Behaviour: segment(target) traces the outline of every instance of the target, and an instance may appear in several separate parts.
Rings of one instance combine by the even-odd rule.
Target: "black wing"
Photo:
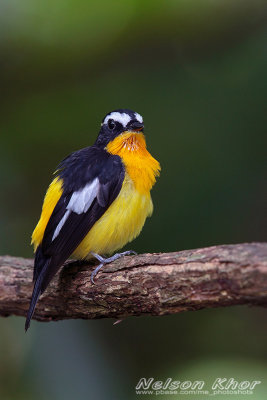
[[[68,164],[58,176],[63,179],[64,185],[64,189],[63,194],[60,199],[52,214],[45,231],[42,243],[42,249],[44,254],[53,258],[56,264],[62,264],[73,252],[95,223],[104,213],[118,195],[120,191],[125,174],[123,165],[120,158],[97,148],[92,147],[87,149],[85,160],[87,163],[80,159],[75,162],[65,161]],[[89,184],[98,178],[98,190],[88,210],[79,214],[72,209],[57,237],[53,241],[53,236],[58,225],[64,216],[68,206],[74,193],[78,193],[88,185]],[[77,153],[74,153],[73,157],[77,158]],[[90,165],[87,164],[90,159]]]
[[[105,212],[118,195],[121,189],[125,174],[125,170],[120,157],[108,153],[104,150],[93,146],[74,153],[61,162],[57,172],[58,176],[63,182],[63,192],[50,218],[44,233],[43,241],[38,248],[35,256],[34,277],[35,285],[25,327],[28,328],[36,304],[41,293],[45,291],[49,283],[60,267],[78,246],[95,223]]]

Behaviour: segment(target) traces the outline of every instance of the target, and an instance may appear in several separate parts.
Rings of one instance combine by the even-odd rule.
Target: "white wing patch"
[[[92,203],[94,199],[97,195],[99,190],[99,186],[100,186],[98,178],[95,178],[92,182],[88,184],[83,188],[73,193],[69,202],[66,208],[69,210],[79,214],[87,212]]]
[[[140,114],[136,112],[135,115],[136,120],[141,123],[143,123],[143,119],[141,115]]]
[[[125,128],[130,121],[131,121],[131,118],[127,113],[113,112],[111,114],[107,115],[104,121],[104,125],[105,124],[107,123],[109,119],[112,119],[116,121],[121,123]]]
[[[70,213],[70,210],[67,210],[57,226],[54,232],[52,239],[52,241],[57,237],[64,224],[68,217]]]
[[[58,224],[52,237],[52,241],[58,236],[64,224],[72,211],[78,214],[86,213],[90,207],[92,203],[97,196],[99,191],[100,184],[98,178],[95,178],[92,182],[88,184],[81,189],[73,193],[67,206],[66,209],[67,210],[62,218]]]

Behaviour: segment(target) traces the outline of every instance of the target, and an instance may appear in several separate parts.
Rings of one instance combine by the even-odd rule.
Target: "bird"
[[[153,209],[153,205],[150,192],[160,173],[161,168],[159,162],[148,152],[145,139],[143,118],[140,114],[129,109],[118,109],[107,114],[102,121],[99,133],[93,145],[74,152],[61,161],[54,173],[54,177],[45,195],[40,218],[32,234],[32,243],[35,254],[33,276],[34,286],[25,324],[25,331],[28,330],[36,305],[41,294],[45,291],[52,279],[67,259],[71,257],[77,260],[84,260],[96,258],[100,263],[91,274],[91,283],[95,284],[94,277],[104,265],[121,257],[135,252],[127,251],[109,256],[123,247],[139,235],[147,217],[151,216]]]

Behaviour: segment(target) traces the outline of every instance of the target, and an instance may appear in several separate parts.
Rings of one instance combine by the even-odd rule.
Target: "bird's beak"
[[[142,131],[144,128],[144,124],[139,122],[140,121],[133,121],[132,123],[131,121],[127,127],[127,130],[130,131]]]

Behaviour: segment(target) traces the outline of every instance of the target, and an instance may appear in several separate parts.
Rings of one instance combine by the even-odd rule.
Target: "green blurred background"
[[[72,0],[36,1],[0,0],[0,75],[1,93],[0,126],[1,153],[0,162],[0,254],[31,257],[30,236],[39,216],[43,196],[58,162],[70,152],[94,143],[103,115],[116,108],[131,108],[144,116],[149,151],[162,163],[162,174],[153,191],[155,209],[153,217],[148,220],[140,237],[128,247],[140,252],[172,251],[218,244],[266,240],[266,97],[267,93],[266,0],[148,0],[108,1]],[[171,377],[176,380],[205,380],[210,383],[216,377],[233,377],[240,380],[262,380],[251,399],[266,399],[267,381],[266,311],[259,308],[236,307],[227,309],[208,310],[165,317],[147,317],[127,319],[113,327],[113,320],[85,321],[65,321],[47,324],[33,322],[28,335],[24,334],[24,319],[12,317],[0,320],[0,398],[5,400],[58,399],[137,399],[134,388],[141,376],[161,380]],[[199,396],[182,396],[188,399],[205,397]],[[241,400],[248,396],[233,396]]]

